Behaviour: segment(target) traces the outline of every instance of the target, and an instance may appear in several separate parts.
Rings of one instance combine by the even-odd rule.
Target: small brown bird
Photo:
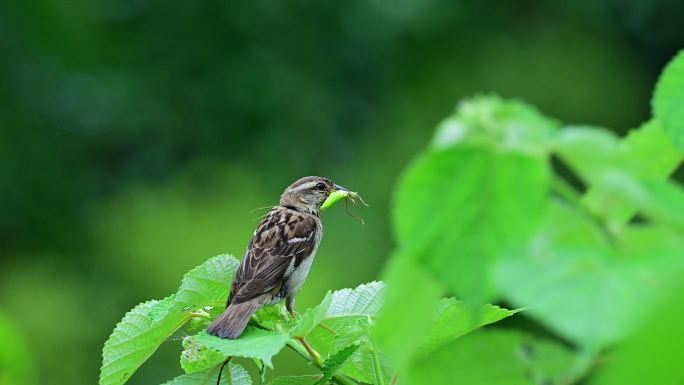
[[[260,223],[253,235],[232,285],[227,302],[227,307],[223,314],[208,327],[208,332],[221,338],[235,339],[241,335],[253,313],[262,306],[274,304],[285,298],[287,310],[294,315],[294,297],[306,279],[323,234],[323,229],[320,217],[321,206],[332,192],[336,190],[350,192],[325,177],[309,176],[298,180],[288,187],[281,196],[279,205],[274,207]]]

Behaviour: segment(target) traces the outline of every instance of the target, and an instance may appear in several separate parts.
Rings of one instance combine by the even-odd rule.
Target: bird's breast
[[[303,284],[309,272],[321,240],[323,231],[322,226],[319,221],[317,228],[315,243],[314,247],[310,255],[303,259],[293,270],[289,276],[286,283],[287,287],[288,296],[292,297],[296,294]]]

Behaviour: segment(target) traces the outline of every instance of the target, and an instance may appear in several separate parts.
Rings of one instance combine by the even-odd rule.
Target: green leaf
[[[156,323],[160,321],[166,317],[173,308],[173,304],[175,300],[175,293],[162,300],[160,304],[151,308],[147,314],[150,319],[152,323]]]
[[[213,369],[207,370],[190,374],[186,374],[176,377],[162,385],[215,385],[216,383],[219,371],[217,367]],[[225,385],[252,385],[252,380],[247,371],[241,366],[237,364],[228,363],[222,372],[220,384]]]
[[[474,308],[461,301],[451,298],[441,299],[438,305],[435,318],[431,324],[422,342],[419,347],[418,354],[424,356],[443,345],[447,344],[483,326],[493,323],[510,316],[517,312],[491,305],[483,305],[479,310]]]
[[[324,375],[321,379],[316,382],[316,385],[323,384],[327,381],[331,379],[332,377],[343,364],[345,364],[352,354],[357,351],[360,346],[358,345],[352,345],[340,350],[325,360],[321,368]]]
[[[672,141],[664,131],[661,124],[658,120],[650,120],[637,129],[631,130],[628,134],[621,142],[620,148],[623,153],[630,170],[636,175],[640,177],[663,180],[673,173],[684,157],[684,153],[673,145]]]
[[[663,229],[644,226],[637,228],[628,227],[616,245],[607,243],[592,223],[580,214],[565,206],[557,204],[553,206],[548,222],[525,252],[511,255],[500,261],[495,276],[508,300],[518,306],[530,307],[527,314],[565,337],[591,349],[599,348],[622,339],[632,331],[655,300],[668,290],[668,276],[682,268],[682,262],[677,262],[678,258],[684,251],[681,241],[665,241]]]
[[[384,274],[387,284],[385,299],[377,324],[373,332],[374,340],[387,355],[397,370],[401,370],[408,361],[420,343],[428,329],[438,301],[443,291],[442,287],[429,276],[426,271],[420,268],[413,259],[394,253]]]
[[[302,376],[284,376],[276,378],[266,385],[314,385],[318,380],[322,376],[316,375],[304,375]]]
[[[184,351],[181,357],[181,364],[187,372],[203,370],[220,362],[227,356],[239,356],[263,360],[266,365],[272,367],[271,358],[281,350],[292,336],[307,336],[308,341],[325,357],[354,342],[367,332],[368,317],[375,315],[380,305],[380,297],[383,286],[379,281],[361,285],[355,289],[346,289],[327,294],[319,306],[309,310],[293,321],[290,329],[283,327],[283,332],[272,332],[249,327],[240,338],[235,340],[225,340],[209,335],[205,332],[184,339]],[[281,307],[276,305],[263,308],[256,313],[260,322],[264,321],[272,327],[285,324]],[[337,336],[337,331],[344,331],[344,324],[350,325],[357,321],[362,321],[357,325],[363,325],[360,333],[354,335],[354,339],[343,346],[339,346],[340,342],[337,338],[341,336],[346,338],[351,335],[344,333]],[[315,326],[324,323],[328,325],[319,328]]]
[[[513,100],[505,100],[495,96],[483,96],[465,100],[459,103],[456,113],[446,119],[437,127],[430,147],[437,149],[443,149],[464,144],[472,144],[496,147],[533,154],[542,154],[546,152],[548,138],[557,129],[558,123],[542,115],[533,107],[522,102]]]
[[[547,163],[543,158],[525,153],[508,151],[480,146],[464,145],[445,150],[429,152],[412,164],[403,177],[397,189],[394,217],[395,230],[401,251],[416,259],[446,286],[460,296],[483,303],[495,293],[490,280],[490,265],[504,252],[525,243],[544,215],[549,187],[550,175]]]
[[[340,369],[340,373],[348,376],[362,382],[371,384],[376,383],[376,366],[374,361],[372,348],[370,342],[365,338],[361,340],[364,342],[357,351],[355,351],[345,364]],[[389,358],[382,352],[378,351],[380,371],[386,384],[391,383],[391,378],[397,370],[390,362]]]
[[[193,310],[208,306],[225,308],[225,303],[229,292],[231,283],[236,272],[239,266],[239,261],[230,255],[219,255],[208,260],[185,274],[180,287],[176,295],[176,302],[181,308]]]
[[[682,329],[682,322],[684,318],[684,298],[681,294],[684,288],[680,284],[671,291],[669,296],[661,302],[662,306],[651,314],[648,320],[631,339],[611,352],[592,381],[591,385],[640,385],[645,383],[663,385],[680,385],[684,376],[681,363],[681,348],[684,344],[684,333]],[[679,283],[684,278],[680,276]]]
[[[205,369],[214,367],[224,361],[227,356],[213,349],[208,348],[202,345],[194,338],[190,336],[183,337],[182,345],[184,349],[181,354],[180,364],[184,371],[189,374],[205,370]]]
[[[357,341],[367,333],[370,318],[375,317],[380,307],[383,296],[384,286],[383,282],[371,282],[352,289],[344,289],[333,292],[331,301],[324,318],[320,322],[321,327],[315,328],[307,337],[308,342],[320,353],[325,357]]]
[[[672,145],[671,141],[662,131],[657,121],[651,121],[637,130],[632,130],[626,138],[620,141],[608,130],[588,127],[568,127],[559,132],[554,141],[554,149],[560,158],[574,170],[589,186],[589,191],[584,200],[592,211],[600,214],[613,225],[623,225],[634,213],[636,208],[630,200],[612,192],[606,193],[603,189],[612,173],[628,173],[641,178],[652,180],[664,179],[673,172],[682,159],[682,153]]]
[[[553,147],[558,156],[576,172],[586,184],[598,184],[607,170],[621,169],[626,166],[620,152],[618,138],[611,132],[601,128],[577,126],[579,127],[564,127],[554,139]]]
[[[320,304],[312,309],[308,309],[302,316],[294,320],[295,322],[288,332],[294,337],[304,337],[307,335],[324,319],[332,301],[332,297],[329,290]]]
[[[526,240],[543,215],[549,184],[549,170],[546,162],[548,141],[558,125],[523,103],[503,100],[497,97],[478,97],[460,103],[456,113],[438,128],[430,150],[411,165],[401,179],[397,188],[393,218],[395,232],[402,254],[415,258],[447,287],[460,296],[478,302],[484,302],[495,294],[489,278],[490,265],[501,252]]]
[[[255,312],[255,316],[258,320],[259,324],[271,330],[278,330],[278,328],[286,329],[287,323],[290,316],[283,304],[279,303],[272,306],[265,306],[259,309]]]
[[[671,138],[681,151],[684,151],[684,52],[680,51],[670,63],[665,68],[656,86],[652,102],[654,115],[661,123],[665,131]]]
[[[417,361],[405,372],[399,374],[399,384],[422,385],[450,385],[456,383],[460,385],[531,385],[555,383],[569,366],[572,358],[571,353],[558,344],[551,341],[538,339],[516,331],[492,330],[474,333],[440,348],[424,359]]]
[[[103,350],[103,361],[100,374],[99,385],[119,385],[125,383],[135,371],[158,347],[162,343],[189,319],[187,314],[172,309],[175,300],[174,296],[170,296],[160,301],[152,300],[138,305],[124,316],[121,322],[117,324],[112,334],[105,343]]]
[[[279,333],[248,327],[238,340],[222,339],[208,334],[204,331],[194,336],[198,342],[204,346],[218,351],[226,356],[236,356],[248,358],[256,358],[262,360],[268,367],[273,368],[271,358],[279,352],[287,343],[290,338],[289,334]]]
[[[384,287],[384,283],[373,281],[359,286],[353,289],[342,289],[334,292],[332,296],[332,300],[324,318],[329,319],[335,317],[362,316],[367,316],[372,317],[377,315],[382,303],[382,294]]]
[[[652,180],[640,180],[623,173],[612,173],[605,176],[603,184],[597,194],[607,196],[619,196],[626,200],[651,220],[659,222],[684,233],[684,191],[681,186],[671,182]]]
[[[371,282],[352,289],[343,289],[332,293],[332,300],[324,318],[316,328],[307,336],[307,340],[324,358],[332,356],[351,345],[358,344],[362,345],[348,362],[340,368],[340,372],[361,381],[370,381],[373,372],[362,372],[356,369],[355,359],[366,360],[368,349],[366,345],[368,332],[372,319],[376,316],[384,296],[384,284],[380,282]],[[365,369],[372,367],[366,365]]]

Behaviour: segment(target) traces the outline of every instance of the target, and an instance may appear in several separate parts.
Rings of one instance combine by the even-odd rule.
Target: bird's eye
[[[324,183],[320,182],[322,183],[318,183],[315,187],[316,190],[325,190],[326,187]]]

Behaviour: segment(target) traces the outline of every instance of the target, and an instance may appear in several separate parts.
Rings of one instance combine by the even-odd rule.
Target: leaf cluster
[[[453,115],[440,124],[429,147],[406,169],[396,188],[392,218],[397,246],[384,271],[384,280],[327,293],[320,304],[293,319],[280,304],[258,310],[240,339],[223,340],[205,333],[206,325],[221,312],[239,262],[229,255],[214,257],[186,274],[177,292],[161,300],[142,302],[123,317],[104,346],[100,385],[122,385],[166,339],[184,329],[180,365],[186,373],[166,383],[175,385],[216,383],[222,367],[221,384],[252,384],[252,378],[232,357],[252,359],[264,379],[267,368],[273,368],[273,357],[288,347],[316,368],[319,374],[283,376],[272,379],[269,385],[368,384],[569,384],[589,380],[600,385],[629,384],[649,374],[660,384],[677,384],[681,376],[676,359],[643,360],[644,355],[669,358],[684,341],[680,328],[684,307],[677,295],[684,272],[684,189],[668,178],[684,159],[684,52],[667,66],[654,91],[652,119],[620,138],[600,127],[565,126],[524,103],[486,95],[461,102]],[[518,312],[486,303],[498,301],[521,308],[532,327],[485,328]]]
[[[397,248],[385,273],[388,290],[377,330],[380,346],[384,348],[409,384],[464,384],[497,383],[491,364],[511,383],[573,383],[583,380],[610,352],[609,348],[626,346],[623,360],[600,368],[609,373],[647,373],[636,361],[638,347],[648,348],[653,355],[673,354],[672,344],[645,343],[653,332],[648,323],[674,326],[663,321],[676,312],[668,305],[684,276],[684,189],[669,177],[682,162],[684,150],[684,53],[678,54],[667,67],[657,84],[652,101],[653,117],[621,139],[605,128],[585,126],[565,126],[523,103],[486,95],[459,103],[455,113],[440,124],[429,147],[407,168],[396,188],[393,217]],[[419,356],[419,345],[429,334],[423,323],[445,292],[457,295],[470,306],[496,300],[526,308],[525,317],[552,338],[542,348],[560,351],[571,349],[572,363],[561,370],[530,371],[523,359],[510,356],[530,335],[526,332],[484,332],[462,340],[427,358]],[[602,384],[625,384],[644,377],[601,374]],[[412,303],[413,315],[401,317],[406,302]]]
[[[373,344],[370,331],[381,305],[385,285],[380,282],[372,282],[353,289],[343,289],[326,295],[320,304],[296,318],[291,318],[281,305],[263,308],[256,312],[251,323],[239,340],[225,340],[207,334],[205,330],[213,315],[223,310],[221,303],[228,294],[231,280],[238,266],[238,261],[231,256],[223,255],[212,258],[186,274],[177,293],[158,301],[148,301],[137,306],[123,317],[104,346],[100,385],[123,384],[164,341],[183,327],[188,334],[183,338],[180,364],[186,374],[166,382],[174,385],[211,383],[216,381],[220,367],[232,356],[253,359],[262,370],[272,366],[272,357],[288,346],[320,369],[321,375],[277,378],[270,383],[298,383],[307,384],[373,382],[381,375],[383,380],[390,381],[393,370]],[[453,299],[445,299],[435,314],[429,337],[422,348],[426,351],[434,350],[442,344],[467,333],[482,325],[510,316],[515,312],[488,305],[481,310],[487,316],[477,320],[461,303]],[[251,384],[252,380],[242,366],[229,361],[221,377],[222,383]],[[320,356],[311,358],[299,340],[305,337]]]

